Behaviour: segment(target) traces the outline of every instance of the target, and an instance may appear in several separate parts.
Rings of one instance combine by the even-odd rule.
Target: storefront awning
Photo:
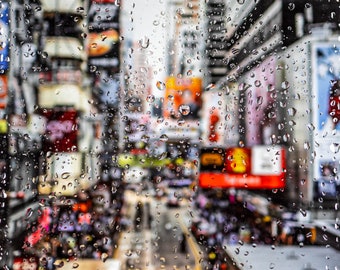
[[[49,58],[66,58],[84,60],[85,58],[85,53],[84,48],[80,41],[76,38],[68,37],[64,37],[58,36],[60,37],[47,37],[46,40],[44,47],[44,52],[46,52],[47,53]]]
[[[83,5],[81,0],[41,0],[42,8],[44,12],[54,12],[71,13],[76,14],[74,13],[80,14],[80,12],[83,8]]]

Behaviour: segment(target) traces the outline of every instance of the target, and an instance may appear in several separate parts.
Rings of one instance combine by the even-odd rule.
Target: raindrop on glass
[[[160,81],[159,81],[156,83],[156,87],[160,90],[164,90],[165,88],[165,83]]]
[[[186,116],[190,114],[190,106],[188,105],[180,105],[179,110],[180,113],[184,116]]]

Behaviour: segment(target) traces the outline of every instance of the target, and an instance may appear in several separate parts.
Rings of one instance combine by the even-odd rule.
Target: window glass
[[[340,14],[338,1],[276,0],[155,0],[132,1],[104,0],[2,0],[0,6],[0,266],[4,269],[208,269],[213,270],[222,269],[340,269],[340,225],[339,204],[340,188],[339,113],[340,91]]]

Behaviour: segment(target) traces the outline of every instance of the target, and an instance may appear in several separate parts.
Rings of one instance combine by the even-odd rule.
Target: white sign
[[[269,146],[262,145],[260,146],[256,146],[252,147],[252,151],[251,156],[252,164],[251,175],[278,175],[282,173],[282,151],[281,147],[277,146]]]

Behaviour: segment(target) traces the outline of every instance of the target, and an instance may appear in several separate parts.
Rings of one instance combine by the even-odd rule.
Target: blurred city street
[[[340,1],[306,0],[144,0],[136,1],[104,0],[0,0],[0,268],[6,270],[68,270],[72,269],[151,270],[300,270],[340,270]]]

